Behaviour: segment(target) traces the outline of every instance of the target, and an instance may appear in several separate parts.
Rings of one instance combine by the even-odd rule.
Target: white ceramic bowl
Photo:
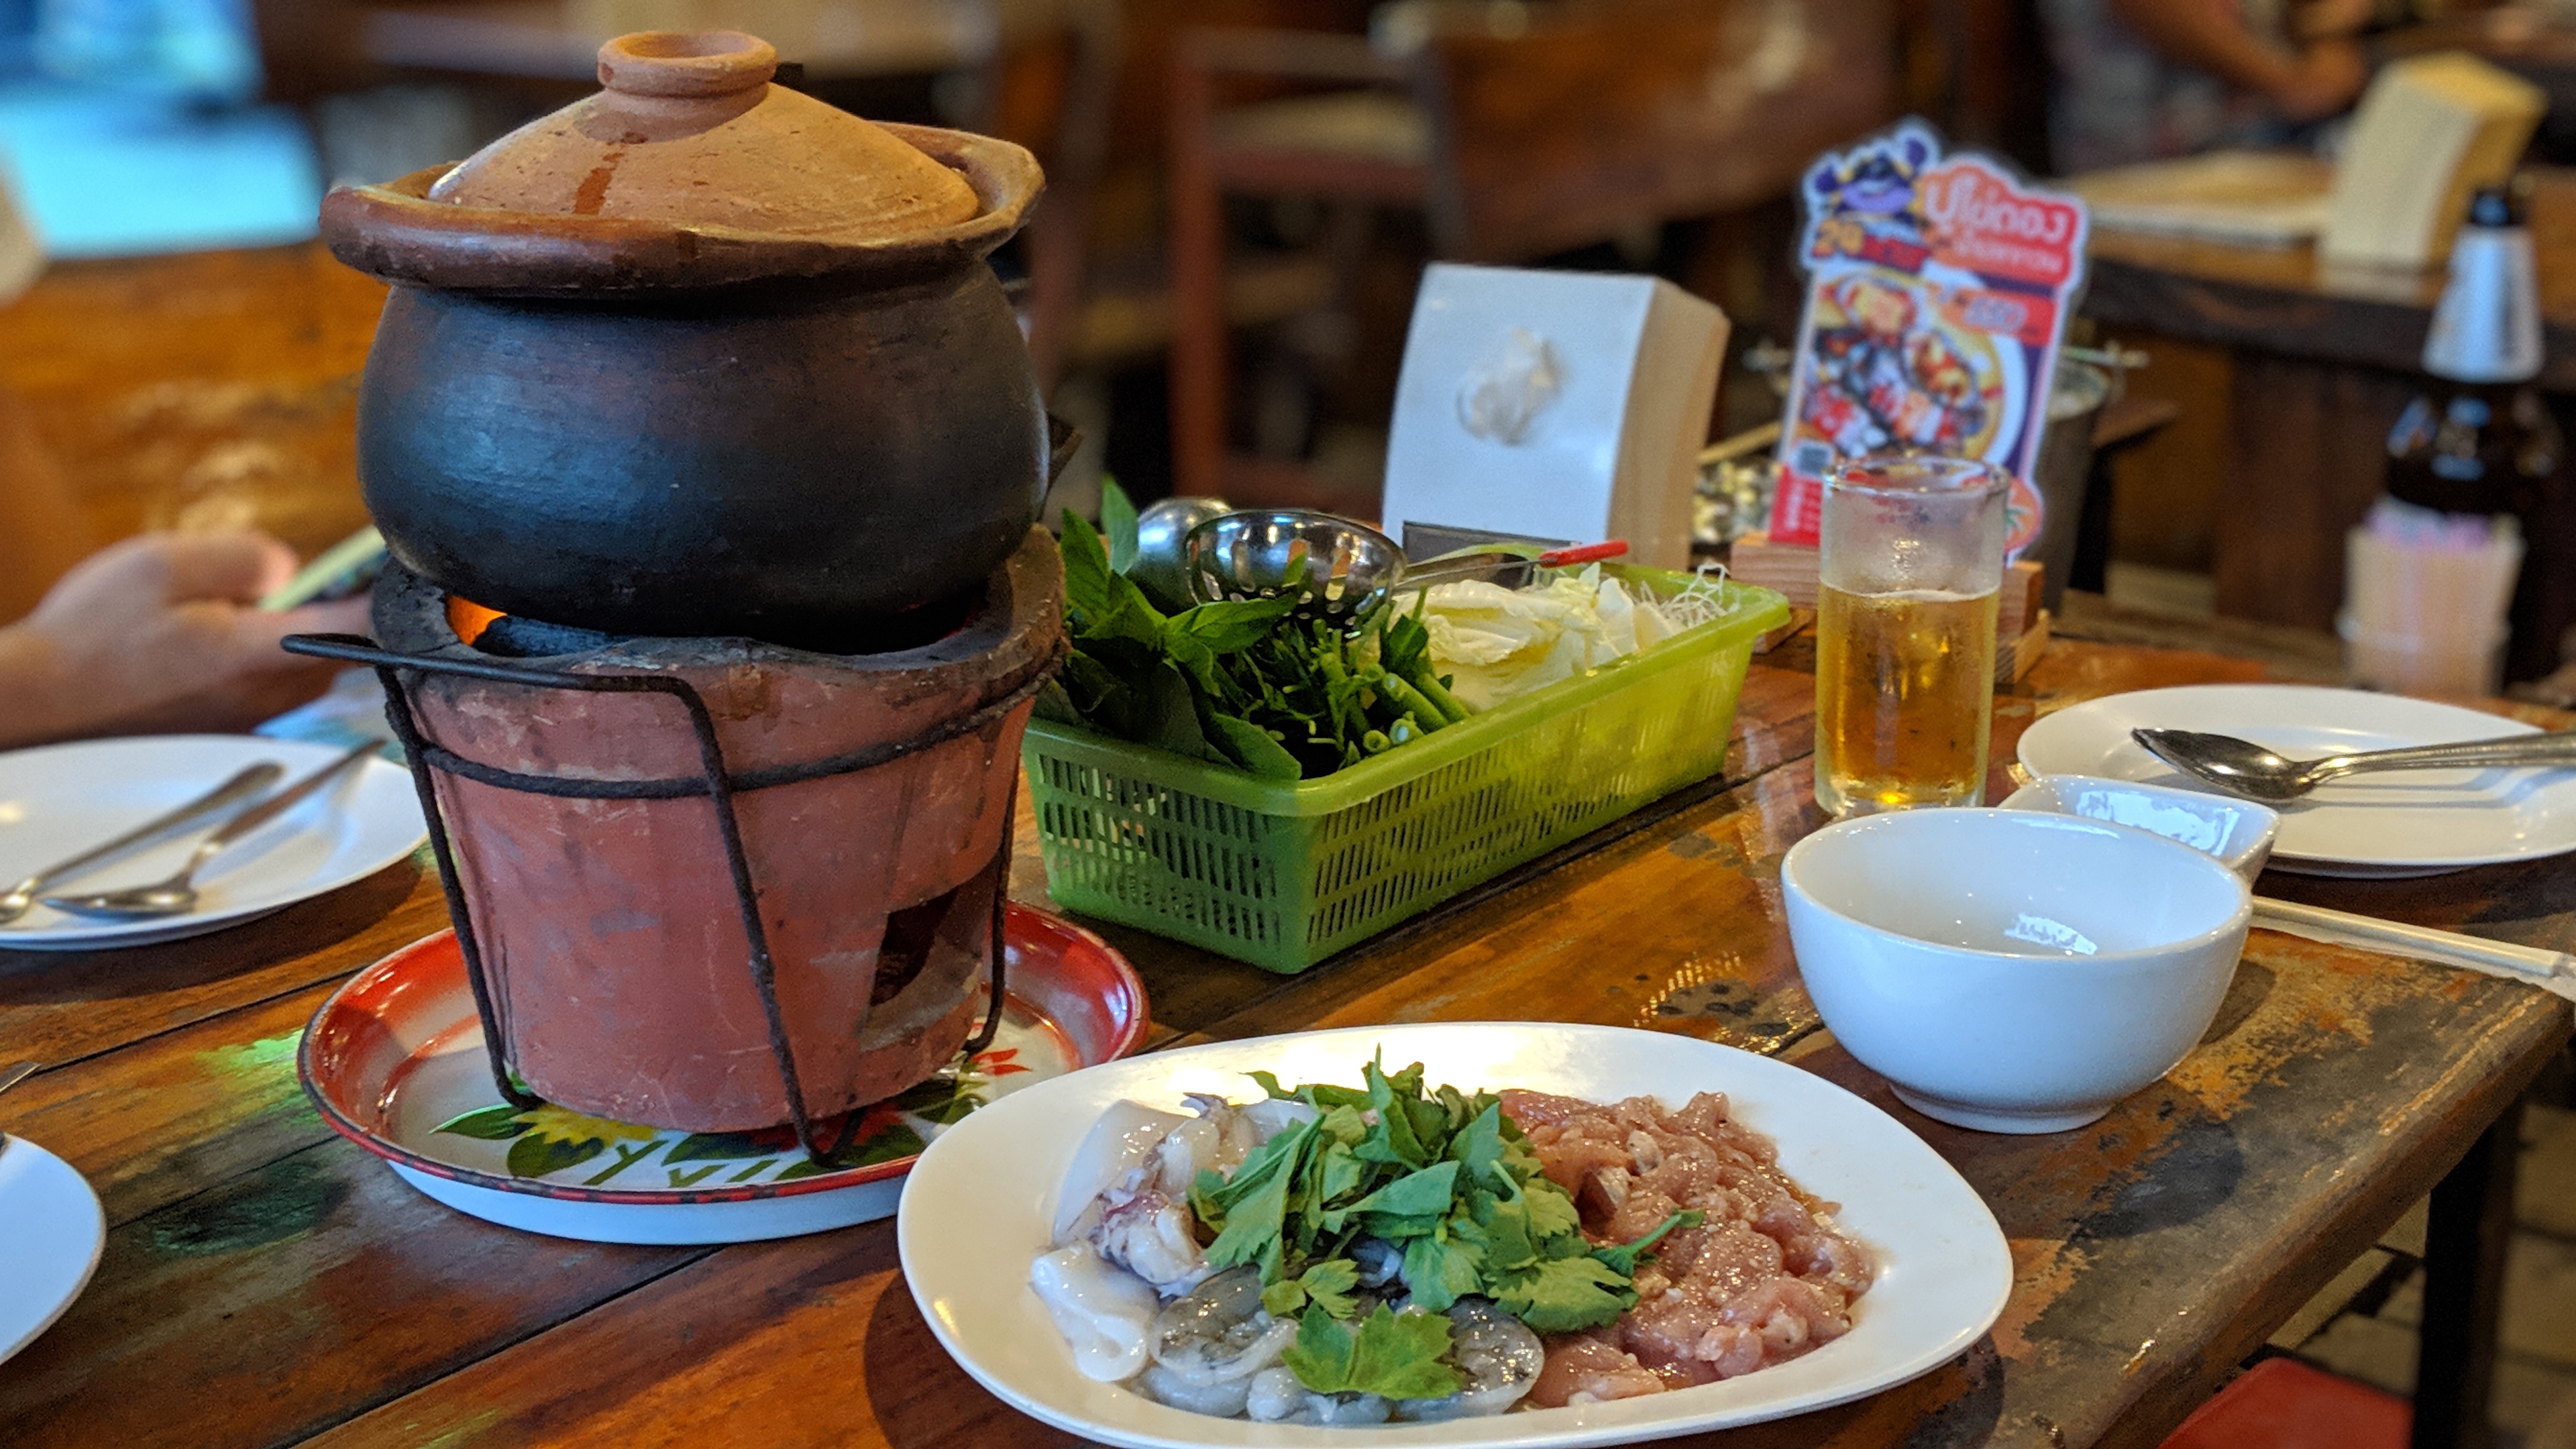
[[[2143,829],[2202,851],[2252,883],[2270,856],[2281,823],[2279,814],[2263,804],[2200,792],[2092,776],[2056,775],[2042,777],[2003,800],[2001,808],[2071,815]]]
[[[1793,948],[1807,989],[1826,1024],[1855,1057],[1890,1080],[1901,1100],[1934,1118],[1974,1129],[2025,1134],[2067,1130],[2092,1121],[2178,1064],[2212,1022],[2234,973],[2251,915],[2248,884],[2208,855],[2142,830],[2069,816],[2000,809],[1925,809],[1851,819],[1822,829],[1791,848],[1781,870]]]

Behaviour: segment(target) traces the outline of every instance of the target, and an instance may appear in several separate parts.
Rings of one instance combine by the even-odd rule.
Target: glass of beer
[[[1987,764],[2009,473],[1980,461],[1915,455],[1879,455],[1847,462],[1826,484],[1822,506],[1817,648],[1816,798],[1836,817],[1925,806],[1981,804]]]

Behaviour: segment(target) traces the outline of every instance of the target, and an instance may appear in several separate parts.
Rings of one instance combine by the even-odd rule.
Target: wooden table
[[[113,1228],[100,1274],[65,1319],[0,1372],[0,1442],[20,1446],[814,1445],[1033,1445],[1068,1441],[1000,1406],[939,1350],[898,1279],[891,1224],[726,1249],[595,1246],[515,1233],[440,1208],[322,1125],[294,1080],[296,1035],[325,995],[353,969],[444,924],[437,888],[415,862],[264,921],[190,943],[99,955],[0,958],[0,1059],[34,1057],[48,1068],[0,1102],[0,1123],[63,1154],[98,1186]],[[1158,1046],[1330,1025],[1494,1017],[1608,1023],[1698,1035],[1777,1054],[1863,1093],[1923,1135],[1987,1197],[2011,1240],[2017,1283],[2000,1323],[1958,1362],[1865,1402],[1727,1436],[1727,1446],[2150,1445],[2482,1139],[2571,1030],[2565,1004],[2521,985],[2257,933],[2216,1026],[2178,1070],[2081,1132],[2025,1139],[1956,1131],[1909,1112],[1823,1032],[1796,981],[1776,891],[1781,853],[1818,824],[1809,766],[1812,684],[1794,642],[1753,669],[1725,774],[1301,976],[1282,978],[1113,928],[1151,989]],[[2266,882],[2279,895],[2576,948],[2576,867],[2563,860],[2411,883]],[[1997,713],[1998,757],[2037,714],[2123,688],[2259,677],[2261,666],[2208,654],[2062,641]],[[2476,1245],[2477,1196],[2453,1191],[2434,1238]],[[1043,888],[1024,822],[1014,892],[1037,901]]]
[[[57,262],[14,304],[0,309],[0,390],[17,401],[0,413],[0,428],[27,427],[60,473],[71,519],[20,518],[0,499],[0,516],[16,529],[72,532],[86,548],[147,528],[249,526],[265,528],[309,556],[366,522],[356,479],[354,429],[357,382],[386,292],[384,285],[338,264],[317,242],[296,246],[175,256]],[[25,539],[0,534],[0,622],[15,618],[50,578],[26,578]],[[0,488],[18,486],[0,450]]]
[[[2093,235],[2085,313],[2152,347],[2148,333],[2223,346],[2230,352],[2232,401],[2227,468],[2217,492],[2214,573],[2219,614],[2329,630],[2342,600],[2345,535],[2381,493],[2386,435],[2419,384],[2420,351],[2445,274],[2327,266],[2310,246],[2263,248],[2103,231]],[[2542,387],[2554,395],[2564,426],[2576,420],[2576,169],[2533,168],[2530,204],[2544,327]],[[2563,509],[2534,528],[2528,573],[2534,588],[2516,611],[2512,679],[2546,673],[2557,664],[2560,631],[2576,621],[2576,510]]]

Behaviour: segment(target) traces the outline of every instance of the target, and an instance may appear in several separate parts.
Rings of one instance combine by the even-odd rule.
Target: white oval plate
[[[406,769],[376,758],[219,855],[197,876],[201,907],[185,917],[111,921],[69,916],[38,903],[0,931],[0,949],[68,950],[131,946],[178,939],[220,929],[356,882],[410,854],[426,837],[413,783]],[[185,803],[253,763],[275,760],[288,771],[281,786],[332,762],[342,751],[337,747],[243,735],[170,735],[84,741],[0,754],[0,888]],[[58,889],[94,891],[154,882],[170,876],[217,821],[210,821],[60,885]]]
[[[106,1232],[100,1200],[80,1173],[43,1148],[13,1135],[0,1144],[0,1242],[8,1246],[0,1254],[0,1362],[12,1357],[50,1327],[80,1294],[99,1262]]]
[[[1932,1370],[1961,1354],[1993,1324],[2012,1285],[2009,1248],[1989,1209],[1950,1165],[1893,1118],[1842,1088],[1793,1066],[1688,1037],[1605,1027],[1539,1023],[1466,1023],[1357,1028],[1230,1042],[1145,1055],[1038,1084],[978,1112],[929,1145],[906,1185],[897,1222],[901,1266],[923,1314],[944,1346],[973,1377],[1012,1406],[1067,1431],[1141,1449],[1223,1446],[1312,1449],[1366,1445],[1585,1445],[1642,1440],[1768,1420],[1855,1400]],[[1271,1069],[1285,1081],[1358,1082],[1361,1063],[1380,1050],[1390,1067],[1422,1060],[1430,1081],[1472,1090],[1521,1087],[1603,1101],[1647,1093],[1677,1108],[1702,1089],[1727,1092],[1739,1119],[1776,1138],[1782,1166],[1812,1193],[1841,1203],[1840,1223],[1874,1251],[1880,1277],[1856,1305],[1854,1331],[1807,1356],[1730,1381],[1615,1402],[1439,1423],[1356,1428],[1263,1424],[1187,1413],[1085,1377],[1027,1283],[1030,1261],[1048,1247],[1055,1191],[1075,1148],[1107,1106],[1125,1097],[1173,1107],[1191,1090],[1258,1098],[1246,1070]]]
[[[2370,878],[2428,875],[2479,865],[2539,858],[2576,849],[2576,770],[2488,769],[2390,771],[2327,784],[2302,801],[2276,806],[2282,820],[2270,864],[2277,869],[2313,875]],[[2079,774],[2205,790],[2209,789],[2158,761],[2130,738],[2132,728],[2173,728],[2236,735],[2300,760],[2346,751],[2385,749],[2536,733],[2535,727],[2500,716],[2396,695],[2298,685],[2205,685],[2132,692],[2072,706],[2037,721],[2020,737],[2019,762],[2035,775]]]

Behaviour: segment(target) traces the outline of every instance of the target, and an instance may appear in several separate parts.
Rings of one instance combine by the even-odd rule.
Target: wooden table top
[[[2081,311],[2109,325],[2323,361],[2357,363],[2411,373],[2417,370],[2431,313],[2447,274],[2443,270],[2401,271],[2323,263],[2312,245],[2270,248],[2103,230],[2090,239],[2090,278]],[[2544,332],[2544,386],[2576,391],[2576,168],[2532,167],[2529,217],[2535,248]]]
[[[0,1101],[0,1123],[68,1157],[100,1190],[112,1229],[99,1275],[63,1320],[0,1372],[0,1441],[13,1445],[368,1446],[567,1444],[1010,1445],[1070,1442],[999,1405],[941,1352],[898,1279],[892,1223],[736,1248],[597,1246],[516,1233],[438,1207],[322,1124],[294,1078],[299,1029],[350,971],[445,924],[437,890],[416,861],[269,919],[192,942],[107,954],[0,958],[0,1059],[34,1057],[48,1068]],[[2151,1445],[2440,1176],[2571,1033],[2566,1005],[2527,986],[2256,932],[2218,1023],[2177,1071],[2081,1132],[2029,1138],[1959,1132],[1913,1114],[1821,1031],[1796,982],[1774,879],[1784,849],[1820,823],[1809,772],[1812,685],[1791,644],[1753,669],[1726,773],[1294,979],[1111,928],[1149,983],[1159,1045],[1338,1024],[1491,1018],[1607,1023],[1694,1034],[1775,1053],[1861,1092],[1921,1134],[1986,1196],[2011,1240],[2017,1283],[2000,1323],[1958,1362],[1862,1403],[1728,1435],[1728,1446]],[[2566,948],[2576,947],[2576,867],[2563,860],[2408,882],[2265,881],[2274,894]],[[2061,641],[1997,714],[1998,759],[2037,714],[2131,687],[2260,677],[2261,666],[2194,652]],[[1024,821],[1014,893],[1038,901],[1043,885]]]
[[[329,546],[367,521],[356,481],[354,427],[357,383],[386,293],[385,285],[339,264],[316,244],[167,256],[56,262],[18,302],[0,309],[0,386],[23,402],[22,413],[62,474],[81,529],[96,544],[148,528],[252,525],[270,530],[307,555]],[[12,542],[0,537],[0,563],[9,562]]]

